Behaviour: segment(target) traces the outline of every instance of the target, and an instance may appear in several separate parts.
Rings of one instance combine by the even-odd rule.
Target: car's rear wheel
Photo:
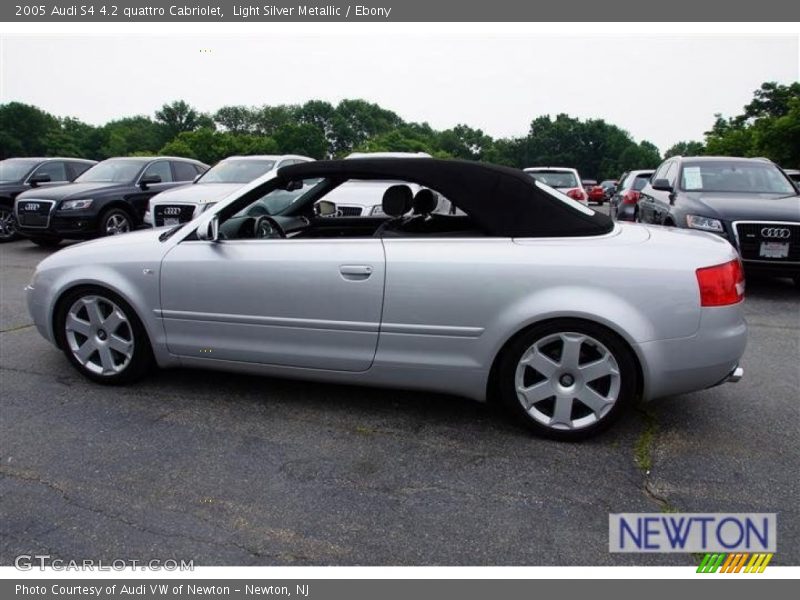
[[[117,235],[129,232],[133,229],[133,221],[128,212],[120,208],[112,208],[102,214],[100,221],[100,234],[103,236]]]
[[[119,296],[103,288],[85,287],[71,292],[59,302],[56,324],[56,332],[60,346],[69,360],[83,375],[97,382],[108,384],[122,384],[141,378],[153,364],[152,353],[145,330],[132,308]]]
[[[5,206],[0,206],[0,243],[3,243],[13,241],[19,238],[19,234],[16,227],[16,221],[11,207]]]
[[[500,397],[505,405],[530,428],[538,434],[551,438],[568,441],[583,439],[597,433],[612,424],[635,397],[638,373],[634,356],[624,340],[604,327],[587,321],[568,319],[560,319],[534,326],[517,336],[506,349],[499,363],[498,378]]]
[[[31,237],[30,240],[35,244],[41,247],[46,248],[53,248],[57,246],[62,242],[62,238],[46,237]]]

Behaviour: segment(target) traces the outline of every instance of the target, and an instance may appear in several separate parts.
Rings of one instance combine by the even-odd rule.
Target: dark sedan
[[[208,169],[207,165],[195,160],[171,157],[129,157],[108,159],[92,167],[70,184],[51,189],[40,188],[20,194],[15,201],[15,214],[19,232],[28,237],[35,243],[45,246],[57,245],[62,239],[85,239],[122,233],[141,227],[151,197],[165,190],[190,183]]]
[[[638,221],[706,231],[725,237],[738,249],[746,270],[794,278],[796,284],[800,287],[800,196],[796,187],[782,170],[769,160],[725,157],[673,157],[662,163],[642,191],[638,206]]]
[[[94,165],[96,161],[74,158],[12,158],[0,161],[0,243],[11,241],[18,237],[13,209],[15,198],[22,192],[42,186],[62,185],[70,182]]]

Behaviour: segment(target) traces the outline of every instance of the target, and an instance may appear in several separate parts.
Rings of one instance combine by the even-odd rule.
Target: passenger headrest
[[[425,215],[429,214],[435,210],[438,204],[438,197],[431,189],[423,188],[418,191],[414,196],[413,201],[413,213],[416,215]]]
[[[392,217],[401,217],[412,209],[413,194],[409,186],[404,184],[399,185],[393,185],[385,190],[382,200],[382,209],[385,214]]]

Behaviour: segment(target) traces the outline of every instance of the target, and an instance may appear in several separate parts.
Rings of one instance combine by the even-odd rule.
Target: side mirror
[[[303,186],[303,182],[300,180],[293,180],[288,182],[283,189],[287,191],[295,191],[301,189]]]
[[[202,241],[218,241],[219,237],[219,218],[215,215],[211,220],[199,226],[196,232],[197,238]]]
[[[327,217],[335,215],[337,211],[337,208],[335,202],[325,200],[321,200],[316,203],[314,207],[316,215],[322,217]]]
[[[28,182],[32,187],[36,187],[40,184],[50,182],[51,180],[51,176],[45,173],[33,174],[29,179]]]
[[[673,191],[672,186],[667,179],[660,178],[653,181],[651,185],[654,190],[669,192]]]
[[[148,184],[149,185],[161,183],[161,176],[154,174],[152,175],[146,175],[141,178],[139,184],[142,189],[147,189]]]

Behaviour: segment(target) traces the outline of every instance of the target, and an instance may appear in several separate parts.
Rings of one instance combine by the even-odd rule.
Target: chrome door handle
[[[373,271],[372,267],[368,265],[341,265],[339,269],[341,276],[348,280],[363,280],[369,278]]]

